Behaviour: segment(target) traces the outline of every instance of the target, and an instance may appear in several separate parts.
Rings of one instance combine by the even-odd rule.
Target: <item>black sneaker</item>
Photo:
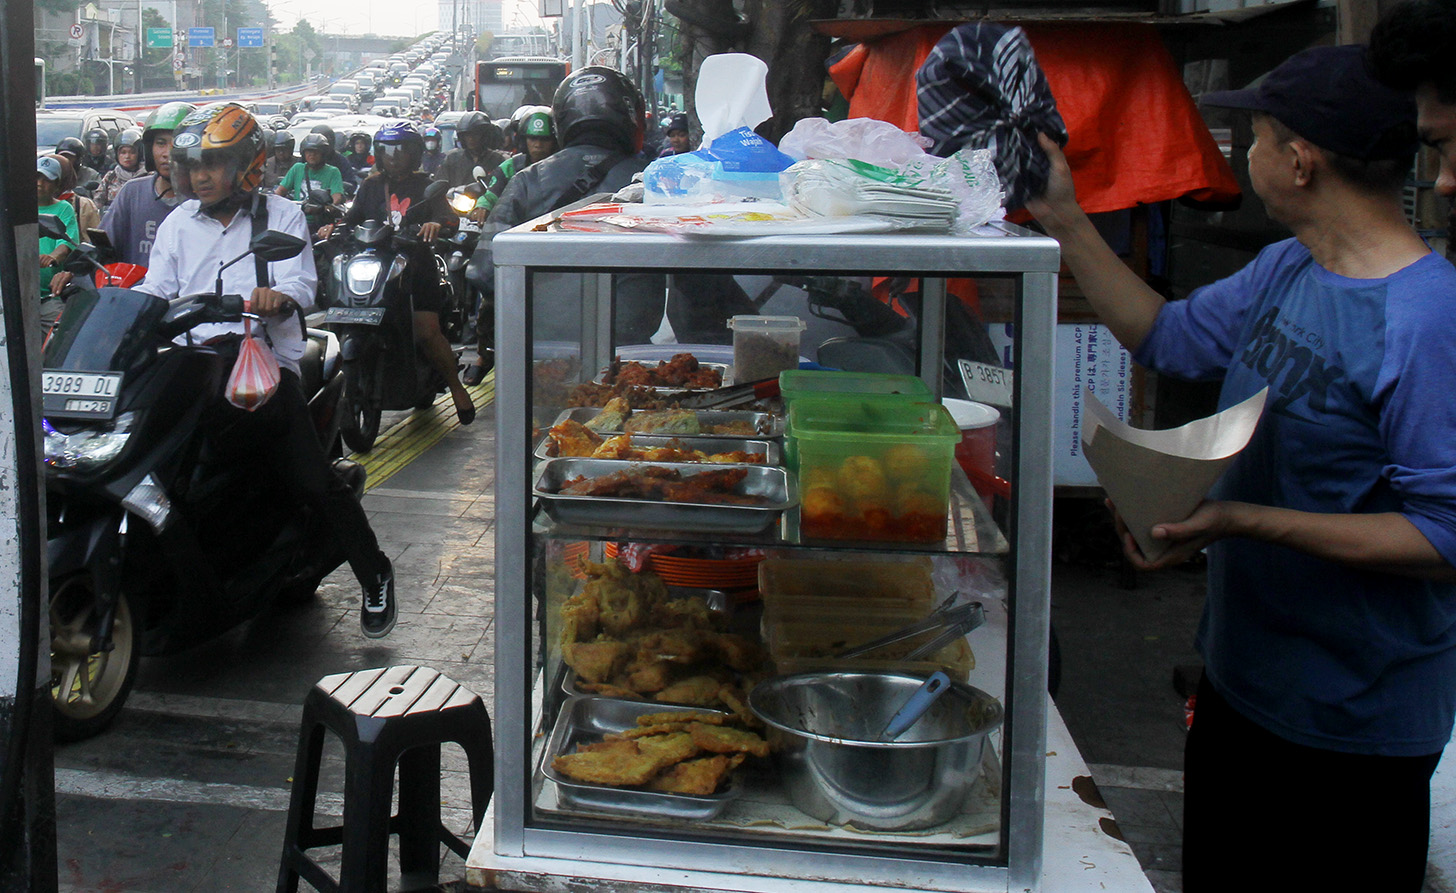
[[[392,568],[388,568],[378,579],[375,585],[365,587],[361,612],[361,628],[364,635],[371,638],[379,638],[387,636],[395,626],[397,618],[397,608],[394,595],[394,580]]]

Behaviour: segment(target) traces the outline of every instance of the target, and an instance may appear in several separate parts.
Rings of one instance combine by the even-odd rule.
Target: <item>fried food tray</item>
[[[711,392],[714,388],[686,388],[663,386],[641,385],[647,391],[664,396],[705,393]],[[720,375],[720,387],[728,387],[731,383],[731,368],[729,364],[713,362],[700,362],[698,367],[717,371]],[[600,385],[611,385],[615,382],[608,380],[610,369],[603,369],[592,379],[592,383]],[[623,362],[635,362],[649,368],[655,368],[657,361],[653,360],[637,359],[627,360]],[[670,358],[664,357],[664,361]]]
[[[746,422],[752,425],[756,438],[780,439],[784,435],[785,423],[784,417],[779,414],[747,411],[721,410],[694,410],[700,425],[721,425],[739,422]],[[600,407],[573,407],[565,410],[554,420],[553,426],[570,419],[584,424],[603,412]],[[682,437],[694,437],[718,440],[729,439],[742,439],[745,435],[700,433],[696,435],[676,435]],[[606,436],[624,433],[620,430],[607,430],[596,432]],[[672,436],[655,434],[634,434],[634,438],[640,436]]]
[[[741,792],[741,782],[736,774],[731,774],[724,789],[712,795],[700,796],[594,784],[574,780],[557,773],[551,765],[556,756],[574,752],[578,744],[598,742],[606,735],[635,727],[637,716],[649,713],[681,712],[686,713],[719,712],[706,709],[593,697],[572,697],[564,702],[542,757],[540,772],[557,786],[559,803],[567,807],[639,817],[702,820],[716,818]]]
[[[632,447],[646,449],[676,445],[685,450],[698,450],[710,455],[718,453],[737,451],[752,453],[764,453],[765,463],[743,463],[783,466],[781,451],[778,443],[766,440],[707,436],[686,436],[634,434],[632,438]],[[555,443],[548,433],[537,446],[534,454],[537,459],[556,458]]]
[[[557,523],[617,527],[650,528],[699,532],[756,534],[769,527],[797,502],[786,470],[767,466],[718,466],[699,463],[640,463],[617,460],[573,458],[556,458],[542,462],[532,492]],[[709,503],[669,502],[638,498],[560,494],[560,489],[568,481],[579,476],[593,478],[637,467],[650,466],[678,470],[685,478],[731,468],[744,469],[748,473],[733,491],[738,494],[765,497],[767,505],[730,505]]]

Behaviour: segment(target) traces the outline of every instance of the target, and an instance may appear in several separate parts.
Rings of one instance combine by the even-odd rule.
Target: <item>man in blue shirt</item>
[[[1270,216],[1294,232],[1234,275],[1168,304],[1118,260],[1076,205],[1068,165],[1054,141],[1041,137],[1053,167],[1047,193],[1027,207],[1063,247],[1063,256],[1102,319],[1139,362],[1167,375],[1221,381],[1220,409],[1270,389],[1259,429],[1211,494],[1186,520],[1154,525],[1150,534],[1172,546],[1156,563],[1145,560],[1124,528],[1124,549],[1139,568],[1165,567],[1207,549],[1210,584],[1197,642],[1206,664],[1185,756],[1184,888],[1187,893],[1249,889],[1419,891],[1428,840],[1429,779],[1452,732],[1456,695],[1456,348],[1448,330],[1456,308],[1456,269],[1429,250],[1403,217],[1401,192],[1416,146],[1415,101],[1372,80],[1361,46],[1306,49],[1271,72],[1256,88],[1204,96],[1204,103],[1253,111],[1248,176]]]

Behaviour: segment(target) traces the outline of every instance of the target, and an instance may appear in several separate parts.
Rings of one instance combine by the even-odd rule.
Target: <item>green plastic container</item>
[[[798,400],[805,398],[832,400],[840,399],[861,402],[885,399],[894,402],[937,402],[928,385],[917,376],[858,372],[792,369],[781,372],[779,378],[780,390],[786,411]]]
[[[787,432],[794,442],[788,465],[797,473],[800,496],[800,533],[804,538],[915,542],[934,542],[945,538],[952,462],[962,433],[947,410],[938,403],[877,399],[814,399],[800,399],[789,409]]]

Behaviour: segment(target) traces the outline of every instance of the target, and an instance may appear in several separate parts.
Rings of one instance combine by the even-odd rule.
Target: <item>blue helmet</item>
[[[411,169],[418,167],[424,153],[424,144],[423,139],[415,125],[408,120],[397,120],[388,122],[381,126],[374,136],[374,154],[377,162],[403,150],[411,159]]]

